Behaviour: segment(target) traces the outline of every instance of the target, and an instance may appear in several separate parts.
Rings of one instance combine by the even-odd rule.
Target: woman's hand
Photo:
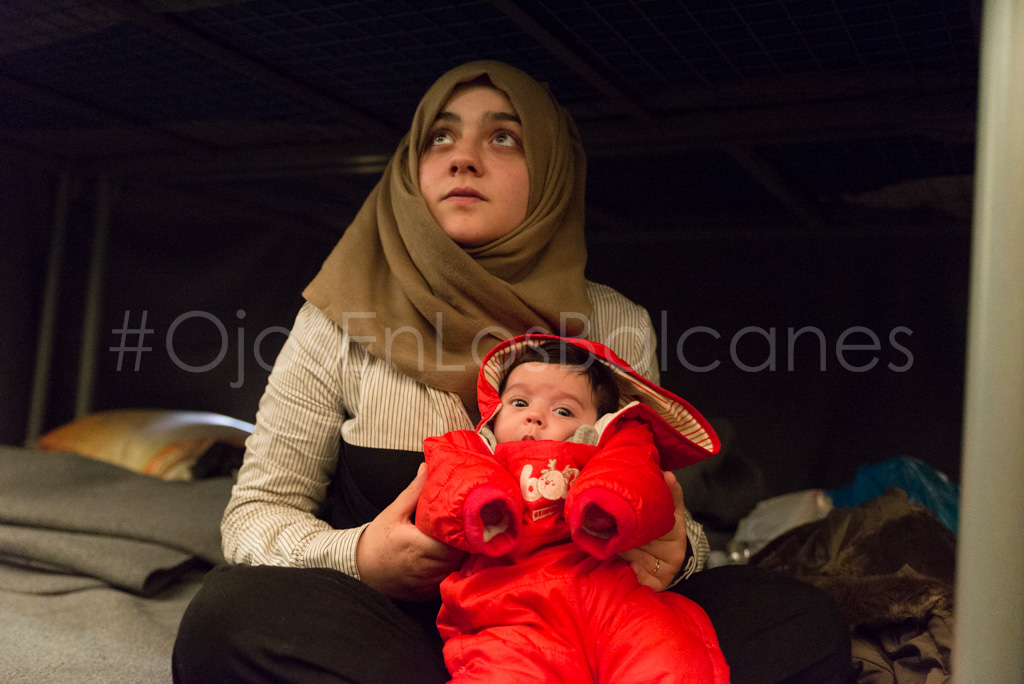
[[[427,472],[426,464],[421,464],[417,475],[407,488],[369,524],[360,537],[357,548],[357,563],[361,579],[367,585],[393,598],[404,600],[424,600],[436,595],[441,581],[451,572],[461,566],[466,553],[423,534],[412,521],[419,497],[423,489]]]
[[[685,560],[688,546],[686,531],[685,512],[682,489],[671,471],[664,471],[664,478],[671,492],[675,507],[675,525],[667,534],[638,548],[620,553],[621,557],[630,562],[631,567],[637,575],[639,582],[650,587],[656,591],[661,591],[667,588],[682,567]]]

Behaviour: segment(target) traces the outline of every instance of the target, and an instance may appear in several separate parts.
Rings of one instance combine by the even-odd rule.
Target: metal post
[[[32,393],[26,430],[25,446],[33,446],[41,433],[48,401],[49,382],[61,275],[68,220],[68,210],[72,188],[70,173],[65,171],[60,174],[55,203],[53,223],[39,326]]]
[[[90,413],[94,386],[102,307],[103,282],[106,265],[106,256],[112,191],[110,181],[101,177],[96,182],[95,217],[93,239],[84,312],[75,415],[76,419]]]
[[[961,495],[953,658],[954,682],[979,683],[1021,684],[1024,680],[1024,511],[1019,498],[1024,479],[1024,0],[987,0],[983,9],[979,111],[965,401]]]

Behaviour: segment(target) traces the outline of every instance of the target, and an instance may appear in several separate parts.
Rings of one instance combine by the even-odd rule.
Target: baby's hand
[[[585,512],[582,527],[583,531],[593,536],[603,539],[608,539],[615,535],[617,529],[617,525],[614,517],[603,509],[596,505],[590,505]]]
[[[493,538],[509,529],[512,525],[512,516],[504,501],[492,501],[484,505],[480,510],[480,516],[483,527],[483,542],[490,542]]]

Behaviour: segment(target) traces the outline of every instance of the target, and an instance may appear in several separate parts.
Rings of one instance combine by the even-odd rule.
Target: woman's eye
[[[431,133],[429,137],[430,143],[429,141],[430,146],[435,146],[451,144],[453,141],[451,134],[447,131],[442,130]]]
[[[513,147],[518,145],[518,141],[512,133],[508,131],[499,131],[495,136],[493,140],[494,143],[501,146]]]
[[[572,411],[566,408],[559,408],[555,410],[557,414],[563,417],[571,418],[573,415]]]

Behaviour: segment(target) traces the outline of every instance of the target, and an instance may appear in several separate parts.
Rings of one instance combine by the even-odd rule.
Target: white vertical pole
[[[76,419],[90,413],[94,386],[102,308],[103,281],[105,272],[111,198],[112,192],[109,180],[101,178],[96,181],[95,215],[94,229],[84,313],[75,414]]]
[[[1024,0],[987,0],[983,10],[979,107],[964,425],[953,659],[954,681],[965,683],[1024,684],[1024,508],[1020,502],[1024,482]]]
[[[54,214],[38,335],[32,392],[26,429],[25,446],[33,446],[41,433],[47,406],[50,373],[61,275],[68,220],[68,211],[72,184],[70,174],[66,170],[60,174],[55,203]]]

